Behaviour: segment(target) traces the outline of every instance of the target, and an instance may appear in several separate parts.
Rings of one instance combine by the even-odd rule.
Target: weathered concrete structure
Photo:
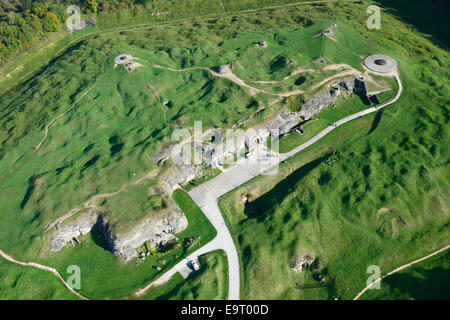
[[[133,59],[132,55],[128,54],[121,54],[116,57],[115,56],[114,62],[117,64],[126,64],[132,62]]]
[[[397,68],[397,61],[393,58],[389,56],[382,54],[376,54],[368,56],[367,56],[364,61],[365,66],[369,69],[376,72],[381,73],[388,73],[396,70]]]
[[[313,97],[304,101],[303,106],[299,114],[302,119],[307,120],[312,116],[318,113],[323,109],[329,106],[330,104],[331,96],[330,91],[327,91],[323,93]]]
[[[100,231],[104,236],[112,252],[127,261],[137,256],[136,248],[141,247],[147,240],[151,248],[155,248],[159,245],[163,245],[169,241],[176,239],[176,234],[186,229],[188,222],[183,212],[174,204],[175,209],[163,218],[149,219],[133,230],[124,234],[118,235],[115,233],[108,220],[98,210],[92,209],[78,218],[77,221],[59,227],[56,232],[50,243],[50,251],[59,251],[68,243],[78,236],[89,233],[94,228]]]
[[[217,72],[219,74],[223,74],[221,75],[227,74],[231,72],[231,70],[229,65],[220,65],[219,67],[213,68],[213,71]]]

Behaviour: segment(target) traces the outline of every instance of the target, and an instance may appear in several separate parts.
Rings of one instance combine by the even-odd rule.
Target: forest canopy
[[[137,0],[127,0],[123,1],[113,0],[62,0],[35,1],[27,0],[23,1],[17,0],[0,1],[0,66],[22,50],[26,50],[35,42],[43,38],[46,34],[62,30],[64,24],[68,16],[66,10],[69,5],[78,5],[84,14],[92,14],[103,11],[112,12],[123,9],[127,9],[131,8],[135,5],[143,4],[151,1]]]

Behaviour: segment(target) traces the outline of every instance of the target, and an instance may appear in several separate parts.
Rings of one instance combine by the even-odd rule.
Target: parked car
[[[196,261],[192,260],[190,260],[189,263],[190,267],[195,271],[199,270],[200,267],[199,266]]]

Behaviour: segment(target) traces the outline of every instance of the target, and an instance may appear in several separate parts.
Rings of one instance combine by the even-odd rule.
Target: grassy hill
[[[203,129],[210,127],[228,128],[246,118],[274,97],[263,93],[253,95],[249,90],[201,69],[179,72],[157,67],[153,64],[178,69],[193,67],[211,67],[233,62],[233,72],[247,82],[277,80],[287,76],[297,67],[315,69],[301,81],[296,77],[277,85],[252,83],[255,87],[275,93],[299,88],[304,90],[333,73],[320,72],[321,66],[312,61],[322,57],[333,63],[344,63],[361,70],[361,56],[376,52],[391,54],[398,60],[405,91],[400,101],[382,112],[348,124],[290,162],[291,166],[270,181],[256,180],[250,183],[255,200],[247,209],[240,203],[242,188],[225,197],[222,206],[241,253],[243,268],[243,298],[314,298],[351,297],[365,281],[366,264],[379,262],[386,270],[434,248],[448,239],[448,76],[449,54],[389,15],[381,31],[365,28],[366,3],[324,3],[186,20],[137,28],[111,30],[87,36],[69,47],[30,78],[0,96],[0,223],[0,248],[17,258],[55,265],[62,274],[75,260],[85,264],[93,283],[80,291],[97,298],[118,297],[129,293],[155,277],[156,272],[124,264],[106,250],[99,234],[87,235],[83,246],[67,247],[59,255],[48,252],[49,233],[44,232],[46,225],[97,195],[124,189],[124,193],[96,203],[121,233],[131,229],[148,215],[155,214],[162,199],[153,193],[170,164],[156,165],[150,157],[169,144],[172,131],[178,128],[191,128],[195,120],[203,120]],[[291,284],[317,285],[311,274],[291,274],[288,266],[292,255],[303,250],[311,250],[328,269],[326,288],[298,291]],[[114,56],[124,52],[132,54],[142,66],[132,73],[113,65]],[[335,41],[315,35],[335,21],[338,25]],[[46,124],[73,106],[72,110],[54,122],[45,141],[37,152],[32,151],[43,138]],[[279,102],[261,114],[262,120],[270,118],[283,107]],[[330,167],[323,163],[332,146],[339,160]],[[133,187],[132,183],[151,172],[156,174],[138,187]],[[262,39],[268,41],[268,48],[262,51],[254,44]],[[226,7],[238,3],[224,1]],[[336,114],[323,114],[331,120]],[[170,107],[161,103],[170,99]],[[280,284],[272,291],[273,283]]]
[[[398,59],[404,92],[400,100],[380,113],[356,120],[337,130],[306,151],[287,161],[276,178],[261,176],[224,196],[220,204],[240,253],[242,289],[241,296],[248,299],[352,299],[365,285],[367,267],[372,264],[379,265],[383,274],[448,244],[449,235],[448,160],[448,53],[397,20],[385,14],[383,28],[379,31],[370,32],[358,23],[358,5],[347,22],[363,35],[367,34],[380,52],[388,52]],[[299,274],[290,269],[291,257],[311,253],[322,267],[320,274],[325,283],[318,281],[318,273],[308,270]],[[245,206],[241,200],[245,194],[253,200]],[[441,276],[436,276],[430,286],[437,286]],[[422,292],[419,298],[432,297]],[[339,16],[339,9],[332,13]]]

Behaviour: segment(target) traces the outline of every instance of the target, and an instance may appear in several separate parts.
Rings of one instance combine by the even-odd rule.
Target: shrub
[[[285,105],[288,109],[289,110],[293,112],[300,112],[302,108],[303,104],[302,101],[302,97],[299,95],[295,96],[291,96],[286,98],[285,101]]]

